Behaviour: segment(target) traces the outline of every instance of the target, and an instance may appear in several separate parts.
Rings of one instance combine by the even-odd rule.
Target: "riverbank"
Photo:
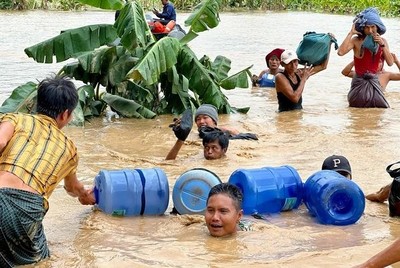
[[[319,13],[323,13],[347,15],[353,15],[370,6],[371,1],[365,0],[350,1],[334,0],[312,0],[308,1],[288,0],[221,0],[221,11],[228,12],[259,11],[306,11]],[[88,6],[82,4],[78,1],[74,0],[56,0],[52,1],[44,0],[23,0],[19,1],[5,0],[0,0],[0,9],[7,10],[31,10],[35,9],[58,10],[89,10]],[[386,17],[395,17],[400,15],[400,2],[384,0],[373,6],[379,9],[381,16]],[[190,12],[198,2],[197,0],[176,0],[172,1],[177,9],[182,12]],[[158,0],[140,0],[138,1],[145,10],[150,10],[155,6],[162,6]]]

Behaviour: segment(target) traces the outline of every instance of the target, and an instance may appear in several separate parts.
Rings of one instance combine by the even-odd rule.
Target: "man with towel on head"
[[[392,66],[394,61],[389,49],[387,41],[381,36],[387,31],[379,16],[378,11],[374,8],[367,8],[356,16],[353,22],[352,28],[338,49],[338,55],[343,56],[353,49],[354,55],[354,65],[356,73],[352,80],[351,87],[348,96],[349,106],[363,108],[371,107],[384,108],[388,108],[389,105],[384,96],[382,91],[382,87],[379,82],[378,75],[381,59],[385,60],[388,66]]]

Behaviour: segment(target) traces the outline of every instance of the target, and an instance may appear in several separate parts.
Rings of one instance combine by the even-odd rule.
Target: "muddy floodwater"
[[[191,168],[202,167],[214,172],[225,182],[237,168],[252,168],[286,165],[296,168],[303,181],[320,168],[324,159],[331,154],[344,154],[351,162],[354,180],[366,194],[372,192],[392,181],[385,170],[387,165],[400,160],[400,82],[390,82],[385,94],[391,107],[387,109],[357,109],[348,107],[347,96],[351,80],[341,75],[341,70],[352,58],[351,53],[340,58],[332,49],[328,69],[308,79],[303,96],[303,110],[278,114],[275,89],[248,88],[224,91],[233,107],[251,107],[247,114],[220,115],[220,124],[233,125],[243,132],[258,133],[259,141],[231,140],[226,159],[209,162],[203,159],[201,143],[194,129],[175,161],[163,160],[176,139],[167,125],[173,120],[173,115],[163,115],[151,120],[116,118],[109,122],[103,118],[94,118],[83,127],[67,127],[64,131],[76,142],[80,157],[78,176],[89,188],[100,170],[107,170],[160,167],[166,172],[171,192],[178,176]],[[171,194],[168,208],[164,216],[113,217],[80,205],[78,201],[68,196],[59,185],[50,199],[50,210],[43,221],[52,256],[34,267],[350,267],[360,263],[388,245],[400,235],[400,220],[388,217],[388,203],[378,204],[367,201],[364,213],[356,224],[345,226],[322,225],[309,215],[304,205],[295,211],[266,215],[266,220],[255,220],[254,231],[239,232],[236,236],[222,239],[210,237],[202,216],[180,217],[168,215],[173,206]],[[295,50],[305,31],[332,32],[341,43],[351,28],[353,16],[290,12],[278,13],[264,12],[260,13],[222,13],[219,27],[201,34],[189,44],[198,56],[208,55],[212,60],[218,55],[224,55],[232,60],[231,74],[252,65],[251,72],[258,74],[265,66],[264,56],[276,47]],[[48,65],[36,63],[24,54],[23,49],[52,37],[62,30],[92,24],[113,23],[113,12],[1,12],[0,69],[0,100],[2,104],[14,88],[29,81],[37,81],[60,69],[63,63]],[[392,52],[400,54],[400,20],[383,18],[387,31],[385,36]],[[189,14],[178,14],[178,23],[182,24]],[[399,71],[393,65],[386,70]]]

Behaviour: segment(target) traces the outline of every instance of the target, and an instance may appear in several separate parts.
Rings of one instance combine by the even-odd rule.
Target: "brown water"
[[[296,168],[304,181],[314,172],[320,169],[323,159],[332,154],[344,154],[351,161],[354,180],[367,194],[392,181],[385,171],[386,165],[399,160],[400,131],[399,127],[400,91],[398,82],[390,82],[386,95],[391,109],[353,109],[347,107],[346,95],[351,81],[339,73],[352,56],[339,57],[332,51],[328,69],[308,80],[303,97],[304,110],[278,114],[275,91],[268,89],[238,89],[226,92],[232,105],[238,107],[251,106],[248,114],[221,115],[221,124],[235,125],[241,131],[258,133],[259,141],[231,141],[226,160],[207,161],[202,158],[201,145],[194,132],[189,138],[190,144],[185,145],[175,162],[163,160],[175,140],[168,126],[173,116],[160,116],[153,120],[117,119],[110,123],[101,118],[93,120],[83,128],[69,127],[65,130],[77,144],[80,156],[79,177],[88,186],[93,184],[93,179],[100,169],[143,168],[161,167],[167,174],[171,191],[178,176],[190,168],[203,167],[216,172],[223,181],[227,181],[231,173],[238,168],[254,168],[268,166],[290,165]],[[365,213],[356,224],[348,226],[327,226],[316,223],[303,206],[299,210],[268,216],[268,221],[257,221],[253,232],[241,232],[235,237],[220,239],[210,237],[201,216],[191,218],[174,216],[115,218],[79,205],[78,200],[68,197],[60,186],[50,198],[50,208],[44,223],[52,255],[50,259],[40,263],[37,267],[245,267],[352,267],[380,250],[400,235],[400,221],[388,216],[387,204],[366,203]],[[232,59],[232,73],[253,64],[252,72],[258,73],[265,67],[264,55],[275,47],[294,49],[306,31],[333,32],[340,43],[351,28],[352,17],[326,14],[298,13],[221,14],[221,24],[215,29],[202,34],[190,44],[199,57],[206,54],[213,58],[220,54]],[[24,54],[23,49],[58,34],[60,30],[92,24],[113,22],[113,12],[47,12],[1,13],[0,67],[1,103],[14,88],[28,81],[40,80],[61,68],[62,64],[45,65],[36,63]],[[393,52],[400,52],[399,19],[383,19],[388,31],[385,35]],[[182,24],[188,14],[180,14],[178,21]],[[173,207],[171,197],[167,213]]]

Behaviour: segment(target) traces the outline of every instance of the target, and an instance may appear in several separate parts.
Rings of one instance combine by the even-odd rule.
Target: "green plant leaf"
[[[231,60],[223,56],[220,55],[216,57],[216,59],[211,64],[211,68],[215,74],[216,75],[216,79],[218,82],[228,77],[228,74],[231,68]]]
[[[29,113],[33,112],[36,106],[37,84],[33,82],[29,82],[25,84],[18,87],[13,90],[11,95],[5,100],[0,108],[0,113],[12,113],[16,112]]]
[[[171,67],[166,74],[162,75],[161,80],[161,88],[163,92],[166,105],[161,112],[165,113],[180,114],[185,110],[193,106],[194,107],[191,103],[191,97],[189,93],[189,80],[183,75],[179,74],[175,66]]]
[[[135,50],[138,47],[146,47],[152,44],[156,41],[145,19],[143,8],[135,1],[133,1],[125,5],[114,24],[115,29],[116,29],[118,34],[121,38],[121,44],[127,49],[131,51]]]
[[[65,31],[53,38],[47,40],[25,49],[25,53],[39,63],[53,63],[53,57],[56,56],[56,62],[61,62],[67,60],[75,54],[82,52],[94,50],[94,49],[113,41],[118,37],[115,29],[112,25],[104,24],[98,25],[91,25]]]
[[[122,9],[125,1],[121,0],[78,0],[80,3],[103,9],[116,10]]]
[[[129,118],[133,117],[138,118],[145,118],[150,119],[155,117],[156,115],[155,113],[139,104],[132,100],[126,99],[122,97],[115,95],[104,93],[102,96],[102,98],[110,107],[121,115],[125,117],[129,117]]]
[[[221,4],[221,0],[205,0],[195,6],[194,10],[190,16],[185,20],[185,26],[191,26],[190,31],[193,31],[197,33],[216,27],[219,23],[220,19],[219,18],[219,9]]]
[[[189,31],[183,38],[178,41],[183,45],[187,44],[189,42],[194,39],[199,35],[192,31]]]
[[[220,81],[220,85],[225,89],[233,89],[238,87],[241,88],[248,88],[249,86],[249,78],[251,78],[251,75],[249,69],[252,68],[252,65],[242,70],[235,74]]]
[[[117,61],[109,67],[108,74],[108,78],[111,85],[117,85],[126,79],[126,75],[135,65],[138,61],[138,59],[134,57],[133,57],[129,54],[125,54],[120,57],[119,57]]]
[[[189,87],[198,97],[201,103],[207,103],[212,104],[217,107],[220,112],[225,113],[230,113],[231,109],[226,97],[222,92],[218,84],[213,80],[208,71],[197,58],[193,51],[188,47],[186,46],[181,49],[177,66],[178,72],[188,78],[189,78]]]
[[[85,119],[83,109],[81,105],[81,104],[78,103],[77,107],[74,109],[73,114],[73,118],[69,123],[70,125],[79,126],[84,126],[84,121]]]
[[[181,46],[178,40],[174,38],[168,37],[164,37],[151,47],[151,48],[147,53],[131,71],[127,75],[128,77],[133,79],[136,81],[144,81],[145,84],[150,85],[158,82],[160,74],[165,72],[177,63],[177,55],[180,50]]]

